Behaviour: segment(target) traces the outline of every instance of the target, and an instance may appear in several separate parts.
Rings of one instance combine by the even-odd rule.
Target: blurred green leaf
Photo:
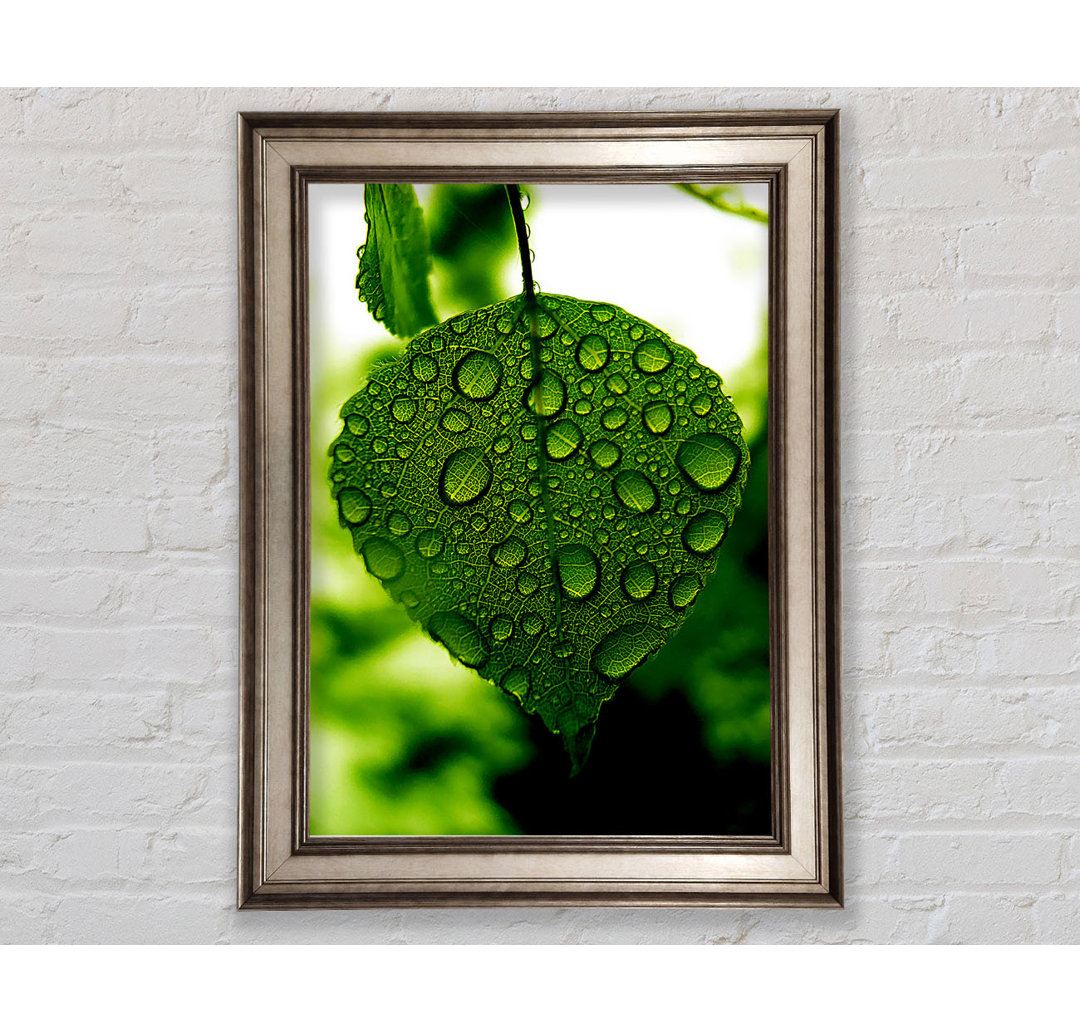
[[[358,251],[359,263],[356,284],[360,299],[365,302],[371,314],[397,336],[408,337],[438,322],[431,301],[429,277],[431,265],[430,246],[422,212],[413,186],[409,184],[366,184],[364,190],[366,241]]]

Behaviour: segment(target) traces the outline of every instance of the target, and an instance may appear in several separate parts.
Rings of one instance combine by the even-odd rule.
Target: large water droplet
[[[583,440],[583,432],[571,419],[560,419],[547,428],[545,443],[547,455],[553,460],[559,461],[567,459],[576,453]]]
[[[658,505],[658,495],[652,482],[638,470],[623,470],[614,477],[613,484],[614,492],[619,501],[630,510],[640,513],[649,513]]]
[[[566,387],[559,375],[548,369],[544,369],[537,380],[529,386],[523,397],[523,404],[536,415],[550,418],[560,414],[566,403]]]
[[[472,351],[459,361],[454,370],[452,378],[454,387],[465,397],[477,401],[484,401],[492,398],[497,392],[501,383],[503,370],[499,360],[489,353],[480,351]]]
[[[679,447],[676,457],[677,465],[691,483],[703,491],[717,491],[723,488],[735,474],[740,456],[739,450],[730,439],[717,434],[703,433],[691,437]]]
[[[642,601],[648,598],[656,588],[657,580],[656,568],[646,560],[631,565],[624,570],[621,576],[621,585],[627,597],[635,601]]]
[[[592,444],[589,449],[589,456],[600,469],[609,469],[620,460],[622,453],[620,447],[615,443],[605,440],[600,440]]]
[[[384,581],[393,580],[403,573],[405,565],[404,556],[400,548],[392,542],[377,537],[373,537],[366,540],[361,547],[361,552],[366,566],[370,573]]]
[[[696,598],[702,587],[701,579],[695,574],[685,574],[676,578],[672,583],[669,590],[669,597],[671,605],[677,609],[683,609],[689,606]]]
[[[461,614],[445,610],[432,616],[429,623],[429,632],[435,640],[441,642],[454,657],[470,668],[479,668],[487,660],[487,653],[479,630],[473,621]]]
[[[691,402],[691,408],[694,413],[699,416],[705,416],[711,411],[713,403],[711,396],[707,394],[703,393],[694,397]]]
[[[457,506],[470,504],[481,498],[488,490],[491,484],[493,475],[492,468],[483,450],[478,447],[467,447],[454,452],[444,462],[439,481],[439,489],[444,501],[451,505]]]
[[[586,334],[578,343],[576,354],[577,360],[583,369],[589,372],[595,372],[601,370],[608,362],[610,355],[610,350],[606,339],[598,334]]]
[[[512,536],[494,546],[489,550],[489,557],[495,565],[505,568],[511,568],[520,566],[526,561],[528,554],[527,546],[520,538]]]
[[[723,538],[728,526],[726,518],[720,513],[709,511],[698,514],[689,521],[683,532],[683,541],[685,546],[689,551],[700,554],[705,554],[713,550],[719,545]]]
[[[370,498],[363,492],[358,489],[345,488],[338,495],[339,512],[343,521],[351,525],[359,526],[366,522],[370,516],[372,507]]]
[[[602,676],[614,681],[623,678],[662,644],[663,638],[659,631],[650,625],[638,622],[631,622],[609,633],[601,639],[592,654],[592,666]]]
[[[655,401],[647,404],[642,412],[642,417],[645,427],[652,433],[658,435],[665,434],[673,422],[673,412],[670,406],[662,401]]]
[[[555,563],[558,580],[565,594],[571,598],[579,600],[587,598],[594,592],[599,582],[600,567],[597,557],[587,546],[576,543],[560,547],[555,553]]]
[[[470,429],[472,425],[472,418],[467,411],[456,408],[450,408],[443,413],[440,419],[440,427],[446,432],[455,434],[464,432]]]
[[[399,396],[392,401],[391,406],[391,415],[398,422],[405,423],[409,422],[415,417],[417,410],[417,404],[415,400],[406,396]]]
[[[640,342],[635,348],[633,354],[633,362],[637,369],[646,374],[655,374],[666,370],[672,361],[672,352],[666,343],[658,338],[649,338]]]
[[[426,354],[421,354],[414,357],[411,362],[410,367],[413,376],[418,380],[425,383],[430,382],[435,379],[438,373],[438,365],[436,359],[430,355]]]

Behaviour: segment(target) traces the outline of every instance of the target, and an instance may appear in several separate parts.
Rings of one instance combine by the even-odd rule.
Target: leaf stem
[[[531,257],[528,241],[528,233],[521,202],[522,192],[519,184],[506,184],[504,186],[513,219],[518,244],[524,289],[527,305],[534,310],[536,305],[535,290],[532,272]]]
[[[743,217],[762,224],[768,224],[769,218],[767,213],[742,201],[740,192],[736,193],[739,201],[733,202],[728,200],[726,196],[733,189],[725,185],[706,189],[697,184],[677,183],[677,188],[703,201],[718,210],[731,214]]]

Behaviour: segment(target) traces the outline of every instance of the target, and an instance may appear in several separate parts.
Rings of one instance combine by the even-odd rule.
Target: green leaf
[[[611,304],[540,294],[537,324],[542,369],[534,370],[523,296],[458,316],[413,338],[401,360],[381,366],[341,410],[346,427],[332,445],[331,484],[342,526],[351,532],[356,551],[394,599],[459,661],[495,683],[563,738],[577,771],[587,756],[598,711],[625,676],[659,649],[683,620],[715,566],[716,551],[739,507],[750,458],[734,406],[721,390],[721,378],[660,330]]]
[[[410,336],[437,322],[430,296],[429,275],[431,264],[430,246],[422,212],[412,184],[366,184],[364,190],[365,218],[367,233],[365,244],[358,250],[359,266],[355,284],[361,301],[365,302],[372,315],[398,337]]]

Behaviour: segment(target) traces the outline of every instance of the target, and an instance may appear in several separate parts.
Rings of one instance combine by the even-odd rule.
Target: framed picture
[[[243,908],[502,905],[841,906],[836,382],[837,113],[829,111],[527,115],[243,114],[239,121],[242,509],[242,611],[239,904]]]

